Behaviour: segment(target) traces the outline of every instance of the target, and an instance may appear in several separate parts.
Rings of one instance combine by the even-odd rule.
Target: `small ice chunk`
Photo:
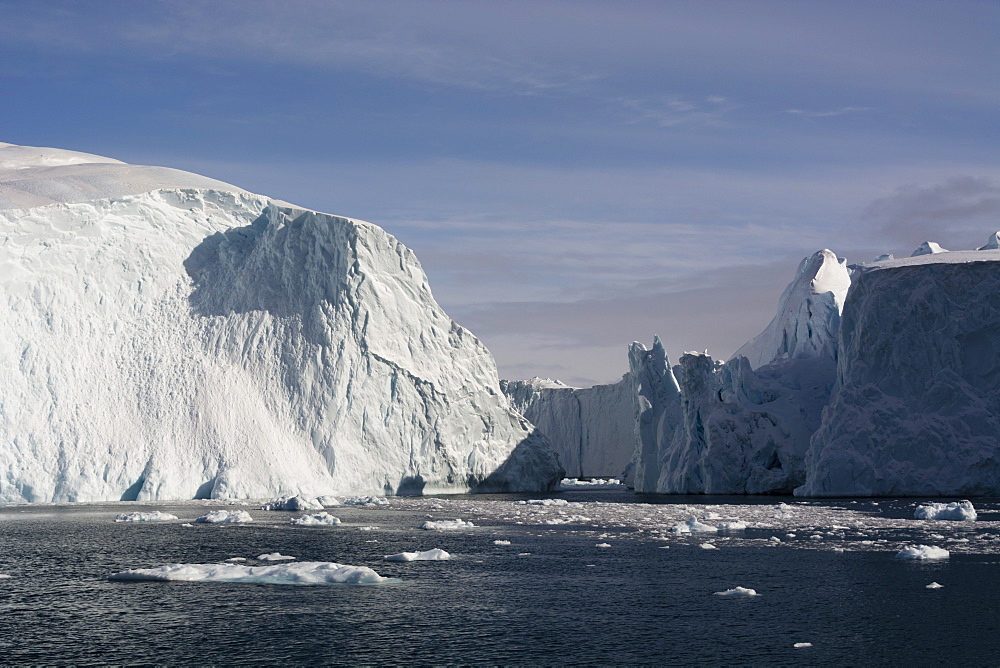
[[[812,643],[806,642],[801,642],[797,643],[794,643],[793,647],[796,648],[804,648],[813,647]]]
[[[670,530],[676,533],[710,533],[719,531],[717,527],[699,522],[693,515],[687,521],[676,523]]]
[[[355,496],[345,499],[342,503],[342,505],[360,505],[364,506],[375,505],[389,505],[387,499],[383,497],[367,496]]]
[[[297,558],[293,556],[283,555],[278,552],[273,552],[259,555],[255,558],[258,560],[265,561],[279,561],[294,560]]]
[[[719,531],[741,531],[747,529],[748,525],[742,521],[736,520],[737,521],[724,522],[716,526]]]
[[[948,551],[940,547],[923,545],[916,545],[903,548],[895,557],[896,559],[917,560],[937,560],[948,559],[950,555]]]
[[[341,503],[336,497],[328,495],[324,495],[316,498],[323,507],[328,507],[341,505]]]
[[[599,543],[595,545],[595,547],[600,548],[610,548],[611,546],[610,544],[606,543]]]
[[[282,496],[273,499],[261,507],[261,510],[270,511],[292,511],[315,510],[322,510],[325,506],[317,499],[295,495],[293,496]]]
[[[419,528],[426,530],[454,530],[468,528],[473,528],[476,526],[470,521],[465,521],[461,519],[455,519],[453,520],[425,521]]]
[[[930,503],[917,506],[914,515],[915,519],[932,520],[955,520],[959,521],[972,520],[976,520],[977,513],[971,502],[967,500],[945,504],[943,503]]]
[[[0,579],[11,579],[12,577],[11,575],[7,574],[0,574]]]
[[[298,526],[332,526],[341,524],[341,520],[324,511],[319,513],[291,519],[290,524]]]
[[[253,567],[233,564],[172,564],[152,568],[127,570],[109,575],[110,580],[233,582],[265,584],[304,585],[327,584],[375,584],[388,580],[370,568],[326,562],[297,562]]]
[[[383,557],[385,561],[396,562],[427,561],[434,561],[449,560],[452,556],[443,549],[436,548],[422,552],[404,552]]]
[[[770,542],[775,542],[779,543],[782,542],[780,538],[776,536],[771,536],[769,539]]]
[[[713,550],[718,549],[714,544],[705,542],[698,546],[702,549],[709,550]]]
[[[759,595],[754,589],[737,586],[737,587],[720,592],[714,592],[714,595],[730,597],[750,597]]]
[[[569,502],[564,499],[559,499],[548,498],[544,499],[517,500],[514,505],[550,506],[568,506]]]
[[[502,546],[506,546],[511,545],[511,541],[507,540],[498,539],[493,541],[494,546],[495,545]]]
[[[935,581],[925,586],[926,589],[939,589],[944,587],[940,584]]]
[[[180,519],[177,516],[159,511],[152,511],[150,512],[140,512],[124,513],[120,514],[115,517],[115,522],[163,522],[176,520]]]
[[[245,523],[254,521],[252,517],[248,512],[241,510],[230,511],[226,510],[218,510],[209,512],[205,515],[194,520],[197,523]]]
[[[232,557],[234,558],[229,558],[224,561],[228,562],[243,562],[248,560],[244,557]]]

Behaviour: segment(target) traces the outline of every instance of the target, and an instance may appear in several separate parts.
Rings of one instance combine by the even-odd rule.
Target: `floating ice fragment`
[[[935,581],[925,586],[926,589],[939,589],[944,587],[940,584]]]
[[[676,533],[709,533],[718,531],[717,527],[699,522],[693,515],[688,521],[676,523],[670,530]]]
[[[340,501],[334,496],[325,495],[316,498],[323,507],[327,507],[341,505]]]
[[[895,557],[896,559],[917,560],[935,560],[948,559],[950,555],[948,551],[940,547],[923,545],[916,545],[903,548]]]
[[[793,647],[796,648],[804,648],[813,647],[812,643],[806,642],[801,642],[797,643],[794,643]]]
[[[7,574],[0,574],[0,579],[11,579],[12,577],[11,575]]]
[[[737,587],[720,592],[714,592],[714,595],[730,597],[746,597],[757,596],[759,595],[754,589],[741,587],[737,586]]]
[[[110,575],[109,580],[186,581],[209,582],[233,582],[296,585],[331,584],[374,584],[388,580],[370,568],[326,562],[298,562],[294,563],[251,567],[233,564],[171,564],[153,568],[128,570]]]
[[[702,549],[709,550],[713,550],[718,549],[714,544],[710,543],[703,543],[698,546]]]
[[[341,520],[324,511],[319,513],[291,519],[290,524],[298,526],[332,526],[341,524]]]
[[[452,520],[426,521],[418,528],[426,530],[454,530],[468,528],[473,528],[476,526],[470,521],[465,521],[461,519],[456,519]]]
[[[611,546],[610,544],[606,543],[599,543],[595,545],[595,547],[600,548],[610,548]]]
[[[564,499],[557,499],[548,498],[544,499],[517,500],[514,505],[550,506],[566,506],[570,505],[568,501]]]
[[[294,560],[297,558],[293,556],[283,555],[278,552],[273,552],[259,555],[255,558],[258,560],[265,561],[277,561]]]
[[[560,489],[564,490],[581,489],[599,490],[608,489],[622,489],[623,485],[622,481],[615,479],[601,479],[597,478],[588,480],[584,480],[573,478],[564,478],[560,483]]]
[[[176,520],[180,519],[177,516],[159,511],[152,511],[150,512],[140,512],[124,513],[120,514],[115,517],[115,522],[163,522]]]
[[[716,526],[719,531],[740,531],[744,530],[748,528],[747,524],[741,521],[737,520],[738,521],[724,522]]]
[[[930,503],[917,506],[914,515],[915,519],[934,520],[955,520],[959,521],[972,520],[976,520],[977,513],[971,502],[967,500],[945,504],[943,503]]]
[[[244,557],[232,557],[234,558],[229,558],[224,561],[228,562],[243,562],[248,560]]]
[[[240,510],[231,511],[223,510],[209,512],[205,515],[194,520],[197,523],[245,523],[254,521],[252,517],[248,512]]]
[[[775,542],[779,543],[782,542],[780,538],[776,536],[771,536],[769,539],[770,542]]]
[[[495,545],[502,546],[506,546],[511,545],[511,541],[498,539],[493,541],[494,546]]]
[[[434,561],[449,560],[452,556],[442,549],[436,548],[422,552],[404,552],[383,557],[385,561],[396,562],[427,561]]]
[[[273,499],[261,507],[261,510],[270,511],[291,511],[314,510],[322,510],[325,506],[317,499],[294,495],[296,496],[283,496]]]
[[[384,497],[366,496],[354,496],[344,500],[341,505],[388,505],[389,502]]]

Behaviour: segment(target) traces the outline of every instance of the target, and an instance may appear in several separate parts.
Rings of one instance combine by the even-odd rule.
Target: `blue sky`
[[[581,385],[614,380],[625,371],[627,343],[660,334],[672,359],[685,349],[705,349],[723,359],[765,326],[799,259],[826,246],[856,262],[886,251],[907,255],[925,238],[954,249],[975,247],[1000,226],[1000,2],[849,2],[470,2],[200,1],[0,1],[0,141],[65,148],[194,171],[308,207],[377,222],[418,252],[437,298],[452,317],[478,334],[496,355],[502,377],[550,376]]]

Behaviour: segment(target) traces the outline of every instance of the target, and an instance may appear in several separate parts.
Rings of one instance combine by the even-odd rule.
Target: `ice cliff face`
[[[47,149],[35,164],[25,147],[0,146],[0,365],[0,501],[150,500],[201,497],[266,497],[278,494],[379,493],[539,490],[555,485],[562,473],[548,443],[509,404],[499,389],[493,358],[480,342],[440,310],[415,255],[382,229],[364,222],[303,210],[191,174],[97,162]],[[77,171],[90,163],[106,175],[80,184]],[[39,197],[56,203],[32,207]]]
[[[538,428],[551,442],[567,475],[577,477],[607,477],[620,475],[631,460],[635,449],[635,382],[627,373],[620,382],[583,389],[572,388],[557,382],[537,378],[526,381],[501,381],[501,388],[511,401],[511,405]]]
[[[648,353],[640,345],[632,351],[632,375],[641,379],[639,392],[644,398],[638,426],[634,484],[637,491],[667,493],[751,494],[789,493],[805,480],[805,456],[811,434],[819,427],[821,413],[833,387],[836,365],[836,345],[841,307],[851,280],[845,262],[826,249],[804,259],[779,301],[778,313],[763,333],[744,346],[728,363],[716,362],[708,354],[689,353],[682,355],[677,366],[671,369],[658,340]]]
[[[809,450],[807,481],[796,493],[808,496],[962,495],[1000,495],[1000,299],[997,295],[1000,253],[994,250],[982,252],[952,252],[881,263],[858,276],[844,309],[836,389]]]

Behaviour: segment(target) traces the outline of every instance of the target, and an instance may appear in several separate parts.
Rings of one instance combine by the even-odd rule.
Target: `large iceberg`
[[[511,405],[538,428],[549,439],[568,475],[575,477],[604,477],[620,475],[631,461],[635,447],[635,380],[628,372],[618,383],[595,386],[583,389],[570,387],[558,381],[536,378],[525,381],[501,381],[501,388],[511,401]]]
[[[514,410],[500,391],[494,360],[477,338],[449,318],[433,299],[425,274],[413,253],[380,227],[357,220],[302,209],[183,171],[127,165],[89,154],[0,144],[0,362],[6,370],[0,378],[0,501],[90,501],[310,495],[335,492],[375,494],[437,492],[544,490],[556,485],[563,474],[547,441]]]
[[[1000,299],[1000,251],[989,250],[936,253],[877,263],[860,270],[846,302],[840,337],[837,384],[809,450],[807,482],[795,493],[807,496],[994,496],[1000,493]]]

